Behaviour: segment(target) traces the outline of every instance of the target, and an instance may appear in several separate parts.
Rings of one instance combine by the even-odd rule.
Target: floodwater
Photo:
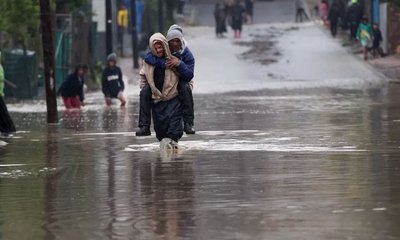
[[[181,142],[181,150],[177,155],[171,156],[159,152],[155,137],[136,138],[133,133],[137,119],[137,102],[131,102],[125,110],[115,106],[109,110],[89,99],[88,109],[81,112],[60,113],[62,117],[61,124],[46,127],[44,113],[12,113],[20,132],[12,139],[2,139],[10,143],[0,149],[0,239],[309,239],[400,239],[400,169],[399,154],[400,138],[399,85],[390,85],[385,87],[360,90],[347,90],[330,88],[286,90],[271,90],[202,95],[196,95],[196,126],[199,134],[184,137]]]

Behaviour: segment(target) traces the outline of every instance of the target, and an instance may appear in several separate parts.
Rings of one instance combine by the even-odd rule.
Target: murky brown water
[[[107,110],[95,104],[96,98],[89,101],[88,111],[65,114],[60,125],[47,127],[44,113],[12,113],[19,130],[24,130],[8,141],[9,145],[0,148],[0,239],[252,239],[400,239],[400,153],[400,122],[399,85],[380,89],[358,90],[341,90],[327,89],[263,91],[213,95],[200,95],[196,97],[197,116],[196,121],[197,135],[186,137],[181,142],[182,152],[173,158],[160,155],[155,137],[141,139],[134,137],[137,103],[131,103],[124,111],[117,107]]]

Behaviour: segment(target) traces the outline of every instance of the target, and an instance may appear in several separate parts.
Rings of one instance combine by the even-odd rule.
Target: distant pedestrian
[[[183,15],[184,13],[184,9],[186,2],[186,0],[179,0],[178,5],[177,12],[179,15]]]
[[[320,18],[322,21],[324,25],[324,26],[328,26],[328,22],[327,19],[328,21],[329,6],[327,1],[326,0],[322,0],[319,5],[319,14]]]
[[[315,5],[313,9],[314,15],[314,19],[318,19],[319,17],[319,6],[317,5]]]
[[[118,34],[117,33],[118,43],[118,47],[120,51],[121,55],[123,55],[124,43],[124,35],[126,30],[128,26],[128,9],[124,6],[126,5],[121,4],[118,10],[117,15],[117,24],[118,30],[117,28]]]
[[[0,131],[2,136],[8,136],[13,133],[17,131],[12,120],[9,114],[7,107],[3,98],[4,97],[5,77],[4,70],[1,64],[1,51],[0,54]]]
[[[78,65],[75,69],[74,73],[70,74],[62,84],[58,91],[58,92],[62,97],[66,109],[80,109],[84,104],[84,86],[85,82],[84,77],[87,70],[88,69],[86,65]]]
[[[332,37],[336,37],[340,14],[339,6],[335,3],[333,3],[328,15],[328,19],[330,24],[330,29]]]
[[[384,54],[382,49],[380,46],[380,45],[383,40],[382,34],[380,29],[379,28],[378,24],[374,23],[373,26],[373,41],[372,48],[370,49],[373,56],[376,57],[379,55],[380,57],[384,57]]]
[[[107,65],[103,72],[102,77],[102,90],[105,97],[106,105],[109,106],[112,104],[112,99],[118,98],[121,103],[121,107],[125,106],[126,101],[123,95],[124,88],[125,86],[122,77],[122,73],[121,69],[117,65],[117,54],[113,53],[107,56]]]
[[[221,4],[217,3],[215,7],[214,14],[215,21],[216,27],[216,35],[219,39],[219,37],[224,37],[223,34],[227,31],[226,26],[226,14],[224,9],[222,5],[221,7]]]
[[[368,22],[368,18],[364,17],[362,20],[362,21],[358,28],[357,33],[357,38],[360,42],[363,48],[364,61],[368,59],[368,50],[372,40],[373,32],[371,25]]]
[[[352,40],[356,39],[357,30],[359,26],[363,15],[363,11],[361,6],[358,1],[359,0],[351,0],[348,7],[346,15],[347,22],[350,29],[350,39]]]
[[[306,20],[308,21],[309,19],[305,11],[304,4],[304,0],[295,0],[296,11],[296,15],[295,20],[297,22],[303,22],[303,15],[305,19]]]
[[[245,9],[241,1],[236,1],[236,2],[232,9],[232,28],[234,32],[234,37],[237,38],[241,38],[241,34],[242,30],[243,22],[245,11]]]
[[[254,0],[245,0],[246,13],[247,19],[247,24],[252,24],[253,22],[253,17],[254,13],[253,15],[254,9]]]

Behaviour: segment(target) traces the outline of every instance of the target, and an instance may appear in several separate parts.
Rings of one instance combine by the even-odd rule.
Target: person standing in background
[[[255,0],[245,0],[246,12],[247,18],[247,22],[248,24],[252,24],[253,23],[254,1]]]
[[[363,17],[362,21],[358,28],[357,33],[357,40],[359,40],[363,48],[363,52],[364,60],[368,60],[368,53],[369,47],[372,42],[373,31],[371,26],[368,21],[368,18],[364,17]]]
[[[306,20],[310,20],[309,19],[306,13],[304,8],[304,4],[303,0],[295,0],[296,11],[296,15],[295,20],[297,22],[303,22],[303,16],[304,16]]]
[[[225,11],[223,7],[220,3],[217,3],[215,7],[214,13],[216,28],[216,34],[217,38],[221,38],[225,36],[222,35],[227,31],[226,26],[226,15]]]
[[[4,97],[5,77],[4,70],[1,63],[1,51],[0,53],[0,131],[2,136],[6,136],[7,137],[11,135],[12,133],[16,132],[16,129],[12,120],[9,114],[7,107],[3,98]]]
[[[328,2],[326,0],[322,0],[320,4],[319,5],[319,14],[320,18],[322,21],[325,27],[329,26],[328,25],[328,17],[329,9]]]
[[[242,27],[243,25],[243,20],[245,12],[245,9],[241,1],[236,1],[236,2],[232,9],[232,28],[234,32],[234,37],[237,38],[241,38]]]
[[[340,15],[339,7],[337,3],[335,2],[333,3],[328,15],[328,19],[330,23],[330,28],[332,37],[336,37],[338,24]]]
[[[118,40],[118,48],[120,51],[121,56],[123,56],[124,44],[124,33],[128,26],[128,9],[126,8],[124,4],[121,4],[118,10],[117,14],[117,18],[118,36],[117,34]]]

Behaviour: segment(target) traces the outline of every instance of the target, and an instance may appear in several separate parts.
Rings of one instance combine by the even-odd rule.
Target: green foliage
[[[19,44],[25,47],[29,46],[31,43],[31,39],[36,37],[40,22],[39,13],[39,9],[38,0],[0,0],[0,10],[1,14],[0,21],[0,31],[8,33],[16,44]]]

